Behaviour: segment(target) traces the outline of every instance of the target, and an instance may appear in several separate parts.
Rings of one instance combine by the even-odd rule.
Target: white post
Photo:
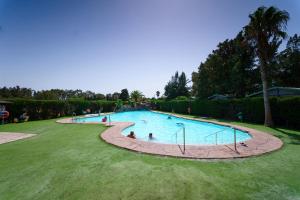
[[[236,139],[236,129],[234,127],[234,147],[236,152],[237,152]]]

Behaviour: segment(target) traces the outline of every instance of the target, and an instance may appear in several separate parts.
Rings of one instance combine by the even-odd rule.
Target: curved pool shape
[[[134,122],[134,125],[123,130],[122,133],[125,137],[133,130],[138,140],[169,144],[183,144],[183,126],[185,129],[185,141],[187,145],[215,145],[217,140],[217,144],[229,144],[234,143],[234,132],[233,128],[212,123],[186,119],[150,111],[132,111],[128,112],[123,112],[110,114],[110,118],[112,122]],[[236,130],[236,142],[242,142],[250,139],[251,135],[246,132],[240,130]],[[103,117],[108,115],[101,116],[84,118],[77,118],[75,122],[101,122]],[[150,132],[154,135],[154,140],[149,140],[148,136]]]

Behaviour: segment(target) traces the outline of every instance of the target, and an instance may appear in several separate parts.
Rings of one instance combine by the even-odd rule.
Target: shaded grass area
[[[231,122],[241,125],[268,132],[284,140],[284,147],[280,150],[266,155],[244,159],[213,161],[206,161],[188,160],[139,154],[108,145],[99,138],[99,134],[106,129],[102,125],[58,124],[53,120],[45,120],[18,124],[11,124],[0,126],[0,131],[10,131],[39,134],[35,137],[6,144],[0,145],[0,199],[109,199],[226,199],[300,199],[300,193],[300,147],[299,142],[300,132],[286,129],[271,129],[259,125]]]

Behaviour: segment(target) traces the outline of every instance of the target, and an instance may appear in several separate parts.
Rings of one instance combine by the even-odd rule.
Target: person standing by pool
[[[133,131],[129,131],[131,132],[126,136],[133,139],[136,139],[136,137]]]

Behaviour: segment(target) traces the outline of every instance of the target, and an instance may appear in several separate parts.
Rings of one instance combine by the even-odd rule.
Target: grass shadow
[[[288,136],[291,141],[290,144],[293,144],[300,145],[300,134],[293,133],[289,132],[276,128],[272,128],[272,129],[285,135]]]

